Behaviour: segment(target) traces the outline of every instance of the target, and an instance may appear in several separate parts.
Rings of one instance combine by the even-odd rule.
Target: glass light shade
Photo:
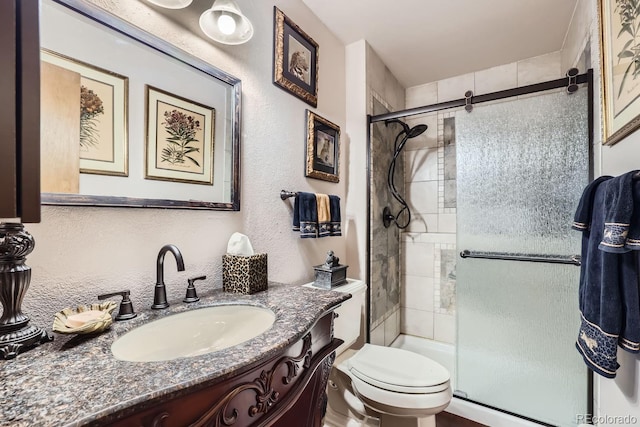
[[[217,25],[219,29],[222,33],[226,35],[232,35],[235,31],[237,26],[235,20],[232,16],[225,14],[221,14],[218,19]]]
[[[191,4],[193,0],[147,0],[148,2],[160,7],[171,9],[178,9],[185,8]]]
[[[231,0],[216,0],[210,9],[206,10],[201,16],[199,22],[201,28],[205,35],[215,41],[224,44],[235,45],[247,42],[253,36],[253,27],[250,21],[241,12],[235,1]]]

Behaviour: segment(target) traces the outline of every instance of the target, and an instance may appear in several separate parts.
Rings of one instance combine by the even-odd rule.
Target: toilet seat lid
[[[367,344],[347,361],[350,373],[359,379],[381,389],[403,393],[418,394],[436,393],[445,390],[449,387],[450,374],[445,368],[436,362],[422,355],[401,349]]]

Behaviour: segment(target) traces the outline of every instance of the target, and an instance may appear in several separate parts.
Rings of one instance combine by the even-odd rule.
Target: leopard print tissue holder
[[[248,256],[241,256],[225,254],[222,258],[223,288],[224,292],[247,294],[252,294],[266,290],[268,286],[267,269],[267,253]]]

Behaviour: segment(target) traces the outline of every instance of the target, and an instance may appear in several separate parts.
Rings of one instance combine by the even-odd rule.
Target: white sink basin
[[[195,309],[156,320],[136,328],[116,340],[111,347],[112,354],[118,359],[127,361],[144,362],[171,360],[184,357],[193,357],[234,346],[257,336],[269,329],[275,321],[275,315],[270,309],[246,305],[224,305]]]

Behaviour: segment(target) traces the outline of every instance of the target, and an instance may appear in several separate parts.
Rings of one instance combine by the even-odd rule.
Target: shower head
[[[400,132],[406,134],[406,138],[408,139],[416,137],[423,133],[427,130],[427,125],[423,124],[419,124],[411,128],[405,123],[397,119],[389,119],[384,122],[387,126],[391,123],[396,123],[400,124],[404,129]]]
[[[409,138],[413,138],[418,136],[423,133],[427,130],[428,126],[424,124],[419,124],[411,128],[407,133],[407,137]]]
[[[410,130],[409,126],[405,123],[397,119],[387,119],[389,120],[385,120],[385,125],[387,126],[392,123],[396,123],[400,124],[403,128],[403,132],[408,134]]]

